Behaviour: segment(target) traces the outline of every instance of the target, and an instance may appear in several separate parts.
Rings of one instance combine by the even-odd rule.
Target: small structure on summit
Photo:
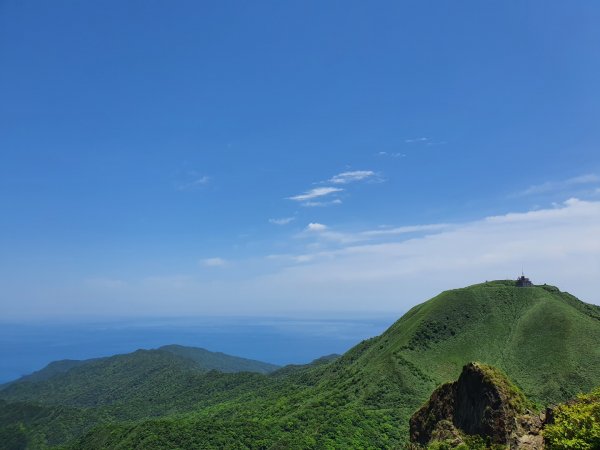
[[[523,271],[522,274],[516,281],[516,287],[532,287],[533,285],[529,278],[525,277]]]

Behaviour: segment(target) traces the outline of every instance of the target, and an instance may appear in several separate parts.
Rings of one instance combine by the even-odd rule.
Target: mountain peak
[[[450,441],[454,447],[465,443],[464,439],[470,436],[481,436],[496,444],[504,445],[525,440],[534,445],[527,448],[542,449],[541,432],[543,421],[538,415],[524,414],[527,402],[522,392],[507,377],[503,372],[494,367],[479,363],[468,363],[464,367],[457,381],[445,384],[435,390],[426,404],[417,411],[410,419],[410,441],[426,444],[433,440]]]

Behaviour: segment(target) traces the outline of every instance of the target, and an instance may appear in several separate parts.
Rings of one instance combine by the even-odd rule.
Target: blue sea
[[[400,316],[391,315],[366,318],[326,319],[320,318],[219,317],[91,321],[72,323],[52,323],[0,324],[0,383],[10,381],[44,367],[49,362],[62,359],[84,359],[130,352],[142,348],[147,349],[172,344],[201,347],[211,350],[281,365],[307,363],[320,356],[344,352],[362,340],[380,334]]]

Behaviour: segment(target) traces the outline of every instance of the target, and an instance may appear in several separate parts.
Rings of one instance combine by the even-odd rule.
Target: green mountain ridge
[[[220,352],[212,352],[203,348],[177,345],[172,343],[171,345],[166,345],[150,351],[161,351],[170,353],[193,361],[197,364],[197,368],[201,370],[217,370],[224,373],[230,373],[246,371],[260,373],[269,373],[280,368],[280,366],[264,362],[230,355]],[[105,361],[110,358],[116,358],[123,355],[115,355],[113,356],[87,359],[83,360],[71,360],[67,359],[63,360],[53,361],[43,368],[30,374],[23,376],[16,380],[0,385],[0,390],[5,388],[14,383],[29,382],[37,382],[46,380],[60,374],[63,374],[74,368],[100,361]],[[140,348],[138,351],[149,351]]]
[[[414,307],[381,335],[360,343],[339,358],[299,367],[283,368],[266,375],[245,373],[229,374],[213,372],[173,377],[169,364],[155,355],[143,353],[147,362],[145,379],[112,380],[113,396],[108,398],[95,391],[79,397],[52,385],[60,380],[64,386],[74,386],[69,375],[84,368],[75,368],[50,380],[0,390],[0,400],[86,408],[86,414],[95,414],[85,426],[94,428],[81,434],[81,427],[66,420],[63,424],[67,438],[55,439],[54,443],[69,443],[69,448],[76,449],[243,448],[400,448],[408,442],[408,420],[438,386],[457,378],[463,366],[470,361],[479,361],[499,368],[538,406],[565,401],[580,392],[588,392],[600,384],[600,307],[584,303],[552,286],[516,287],[514,281],[494,281],[444,292],[430,300]],[[43,439],[48,420],[42,413],[37,421],[29,421],[22,434],[31,441]],[[0,406],[0,429],[20,423],[2,414],[8,405]],[[54,391],[52,396],[40,394]]]
[[[14,383],[27,381],[32,382],[37,382],[46,380],[56,375],[64,373],[73,368],[85,364],[94,360],[95,359],[81,360],[74,360],[66,359],[51,362],[43,368],[30,374],[24,375],[17,379],[0,385],[0,390],[4,389]]]
[[[213,352],[200,348],[170,345],[151,350],[138,350],[131,353],[80,361],[67,360],[51,363],[43,369],[6,386],[0,392],[0,398],[10,401],[15,400],[84,407],[96,406],[132,400],[136,394],[152,389],[158,383],[174,382],[180,378],[215,370],[222,373],[250,372],[264,374],[277,370],[279,366],[263,362],[236,357],[217,352]]]
[[[278,365],[240,357],[228,355],[221,352],[214,352],[198,347],[191,347],[172,344],[158,348],[159,351],[166,351],[173,354],[193,361],[197,363],[199,368],[206,370],[216,370],[224,373],[247,372],[252,372],[266,374],[274,371],[280,368]]]

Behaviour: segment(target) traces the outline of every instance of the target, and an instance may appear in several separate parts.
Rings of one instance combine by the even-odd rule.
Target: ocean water
[[[130,352],[142,348],[147,349],[173,344],[201,347],[211,350],[281,365],[306,363],[327,354],[344,352],[362,340],[380,334],[400,316],[391,315],[375,317],[335,319],[247,317],[217,317],[162,319],[112,320],[103,322],[0,324],[0,384],[40,369],[52,361],[63,359],[84,359]]]

